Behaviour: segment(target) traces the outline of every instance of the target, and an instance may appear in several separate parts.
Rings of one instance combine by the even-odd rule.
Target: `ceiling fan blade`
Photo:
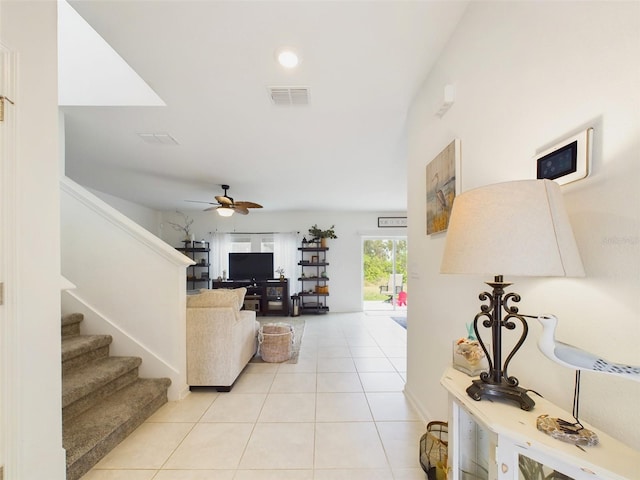
[[[233,205],[233,200],[231,197],[223,196],[215,196],[216,199],[220,204],[225,205]]]
[[[217,210],[220,207],[218,206],[213,206],[215,207],[210,207],[203,210],[205,212]]]
[[[231,207],[234,211],[235,212],[242,215],[246,215],[250,212],[249,211],[248,209],[241,206],[238,206],[237,204]]]
[[[212,202],[200,201],[188,200],[184,200],[185,202],[196,203],[204,203],[214,205],[218,205]]]
[[[242,201],[235,202],[234,206],[239,206],[245,208],[263,208],[262,205],[253,202],[243,201]]]

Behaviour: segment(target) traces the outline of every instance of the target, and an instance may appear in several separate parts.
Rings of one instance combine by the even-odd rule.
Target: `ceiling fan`
[[[254,202],[242,201],[236,201],[231,197],[227,195],[227,190],[230,188],[229,185],[220,185],[224,190],[224,195],[215,196],[217,203],[211,202],[194,201],[188,200],[189,202],[200,203],[206,203],[214,206],[206,209],[203,211],[210,211],[215,210],[220,216],[229,217],[235,212],[242,215],[247,215],[249,212],[248,208],[262,208],[262,206]]]

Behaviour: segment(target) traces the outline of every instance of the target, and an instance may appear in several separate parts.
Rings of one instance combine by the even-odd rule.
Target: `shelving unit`
[[[298,248],[301,253],[301,261],[297,264],[301,266],[301,275],[298,279],[300,283],[300,291],[298,294],[300,302],[300,314],[311,313],[317,314],[326,313],[330,310],[326,302],[329,295],[328,277],[326,267],[330,265],[325,258],[329,247],[313,246],[303,243],[303,246]]]
[[[211,288],[210,267],[210,247],[209,242],[193,241],[188,241],[183,241],[184,246],[176,248],[197,263],[187,267],[187,290],[194,290],[202,288]]]

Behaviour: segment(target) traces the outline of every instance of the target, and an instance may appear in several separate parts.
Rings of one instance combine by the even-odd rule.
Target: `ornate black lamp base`
[[[522,410],[529,411],[535,406],[535,402],[529,397],[526,390],[518,386],[511,386],[504,382],[497,384],[490,383],[479,379],[473,381],[471,385],[466,389],[467,394],[473,399],[478,401],[484,398],[493,398],[505,400],[518,403]]]
[[[481,301],[488,301],[487,305],[481,305],[481,311],[475,316],[473,325],[476,336],[487,358],[489,366],[488,372],[482,372],[479,379],[473,381],[466,391],[471,398],[478,401],[484,398],[490,398],[500,399],[517,403],[525,411],[532,410],[536,403],[527,394],[527,390],[518,386],[518,378],[508,375],[508,365],[515,354],[524,342],[528,332],[528,325],[516,306],[509,305],[509,301],[520,302],[520,296],[515,293],[509,293],[505,295],[504,288],[510,284],[503,281],[502,275],[496,275],[493,282],[486,282],[492,288],[492,292],[482,292],[479,297]],[[504,362],[502,360],[502,329],[513,330],[518,326],[513,320],[519,321],[522,327],[521,335]],[[490,354],[480,334],[478,327],[483,317],[482,326],[491,329],[491,341],[492,353]],[[507,314],[503,320],[502,316],[502,310]]]

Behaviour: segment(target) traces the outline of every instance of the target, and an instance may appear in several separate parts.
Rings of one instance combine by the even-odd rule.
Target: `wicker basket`
[[[294,335],[293,327],[289,324],[285,323],[269,323],[261,326],[258,335],[260,355],[265,362],[274,363],[278,363],[286,361],[291,358]]]

